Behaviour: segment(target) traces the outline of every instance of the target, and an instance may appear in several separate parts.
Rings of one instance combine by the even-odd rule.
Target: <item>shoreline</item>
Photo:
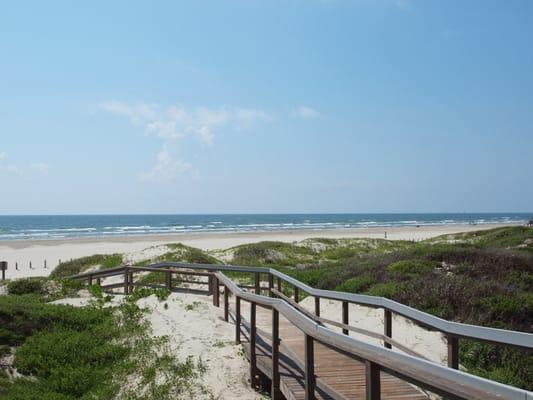
[[[139,253],[153,247],[178,242],[207,251],[225,249],[244,244],[266,241],[296,242],[311,238],[350,239],[355,238],[384,239],[387,231],[387,240],[423,240],[442,235],[475,231],[507,226],[516,226],[516,224],[487,224],[481,225],[459,224],[457,225],[442,225],[413,227],[337,228],[333,229],[293,230],[254,232],[221,232],[127,236],[56,239],[18,240],[10,240],[0,241],[0,261],[8,261],[7,278],[38,276],[47,276],[62,261],[98,254],[107,254],[120,253],[124,254]]]
[[[18,239],[0,240],[0,250],[4,247],[12,249],[21,249],[36,246],[54,246],[68,244],[119,243],[152,242],[160,244],[178,241],[181,242],[228,239],[253,239],[286,237],[288,239],[296,237],[313,238],[385,238],[385,231],[389,240],[421,240],[444,234],[459,233],[513,226],[521,226],[520,224],[510,223],[498,223],[490,224],[463,224],[377,227],[345,228],[315,229],[295,229],[222,232],[196,232],[161,234],[117,235],[37,239]],[[205,248],[205,250],[212,250],[216,248]],[[411,238],[407,238],[410,234]]]

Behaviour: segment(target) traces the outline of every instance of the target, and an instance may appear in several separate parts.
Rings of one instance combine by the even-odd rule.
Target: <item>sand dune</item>
[[[222,249],[247,243],[251,243],[265,240],[290,242],[319,237],[326,238],[384,238],[386,231],[388,240],[421,240],[447,234],[494,228],[502,225],[490,225],[455,225],[408,227],[344,229],[320,230],[304,230],[259,232],[255,233],[220,233],[198,234],[140,236],[60,240],[40,240],[6,241],[0,242],[0,260],[9,262],[8,278],[31,276],[48,276],[61,260],[65,261],[74,258],[98,254],[126,253],[137,259],[142,258],[148,258],[159,250],[155,247],[174,242],[179,242],[206,250]],[[43,267],[46,259],[47,268]],[[14,269],[17,263],[19,270]]]

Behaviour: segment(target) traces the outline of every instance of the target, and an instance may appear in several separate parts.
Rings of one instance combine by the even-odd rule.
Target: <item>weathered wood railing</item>
[[[305,360],[304,364],[306,399],[313,399],[317,383],[314,371],[314,342],[320,343],[333,350],[365,363],[366,367],[366,387],[367,399],[380,399],[380,371],[384,371],[401,379],[449,398],[470,399],[510,399],[533,400],[533,393],[458,371],[458,339],[462,338],[502,345],[514,346],[530,352],[533,348],[533,334],[477,326],[447,321],[385,298],[315,289],[274,269],[243,267],[227,265],[213,265],[166,262],[143,267],[125,266],[107,270],[90,272],[71,277],[75,279],[85,279],[90,283],[112,276],[124,275],[124,283],[102,286],[108,288],[124,287],[124,292],[129,293],[133,284],[133,272],[159,272],[167,275],[166,287],[172,290],[172,274],[208,276],[208,290],[213,296],[213,305],[220,306],[220,286],[224,287],[224,319],[229,320],[229,297],[231,292],[235,299],[235,336],[238,343],[241,339],[241,326],[244,322],[241,312],[241,301],[250,302],[249,338],[250,344],[250,368],[252,384],[257,385],[255,381],[257,374],[255,344],[257,333],[256,306],[270,309],[272,313],[272,332],[268,335],[272,345],[272,385],[271,392],[274,399],[280,398],[279,353],[279,313],[305,334]],[[448,338],[448,364],[450,368],[428,361],[393,339],[392,314],[398,314],[424,327],[444,333]],[[349,307],[350,303],[384,309],[384,327],[382,335],[349,325]],[[320,299],[329,299],[342,302],[342,324],[320,316]],[[253,274],[254,285],[239,286],[222,272],[236,272]],[[367,334],[384,342],[383,348],[348,336],[350,331]],[[298,304],[301,291],[315,298],[314,314]],[[288,297],[282,290],[288,285],[292,288],[293,298]],[[326,324],[342,328],[342,334],[329,329]],[[262,286],[261,275],[267,276],[268,287]],[[392,345],[407,354],[390,351]],[[186,269],[190,271],[181,271],[176,269]]]

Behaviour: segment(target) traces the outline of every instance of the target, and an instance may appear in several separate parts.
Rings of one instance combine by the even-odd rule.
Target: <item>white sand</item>
[[[383,238],[386,230],[388,240],[422,240],[445,234],[464,232],[492,228],[505,225],[448,225],[446,226],[436,226],[377,228],[342,229],[326,230],[302,230],[248,233],[218,233],[194,234],[101,238],[58,240],[25,240],[0,242],[0,260],[9,262],[8,278],[35,276],[47,276],[58,263],[60,259],[64,261],[74,258],[98,254],[129,253],[128,261],[134,262],[140,259],[156,256],[166,251],[164,243],[179,242],[206,250],[224,249],[242,244],[262,241],[266,240],[292,242],[316,237],[327,238]],[[47,269],[43,268],[45,259],[47,263]],[[33,269],[28,268],[31,261]],[[19,270],[14,269],[17,262]]]
[[[393,339],[427,359],[442,364],[447,364],[447,344],[446,337],[442,333],[425,329],[417,325],[413,322],[398,315],[393,314],[392,327],[392,335]],[[349,304],[349,325],[355,327],[381,334],[384,332],[384,310],[379,308],[373,308],[361,306],[354,304]],[[328,319],[338,322],[342,322],[342,303],[339,301],[321,299],[320,306],[321,316]],[[378,345],[383,346],[383,342],[379,340],[360,333],[350,331],[350,336],[356,339]],[[314,314],[314,297],[307,297],[299,303]],[[332,331],[342,332],[342,329],[332,326],[328,326]]]

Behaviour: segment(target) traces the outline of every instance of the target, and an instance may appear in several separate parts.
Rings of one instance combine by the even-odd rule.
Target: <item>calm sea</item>
[[[321,229],[437,225],[507,223],[511,224],[528,222],[532,214],[518,213],[464,213],[460,214],[268,214],[214,215],[119,215],[17,216],[0,216],[0,240],[33,239],[55,239],[77,237],[97,237],[128,236],[154,234],[173,234],[203,232],[240,232],[309,229]]]

